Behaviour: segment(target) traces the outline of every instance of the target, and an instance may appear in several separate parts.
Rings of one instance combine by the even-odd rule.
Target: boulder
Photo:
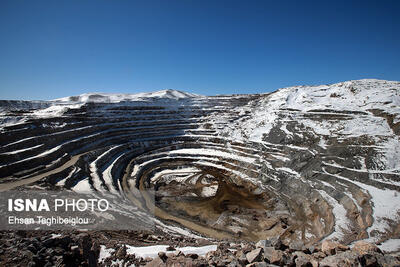
[[[362,266],[368,267],[372,267],[379,266],[377,258],[373,255],[369,254],[365,254],[360,257],[359,258],[360,263],[361,261]]]
[[[314,258],[321,259],[325,258],[327,256],[324,252],[320,251],[318,252],[314,252],[312,255]]]
[[[301,251],[305,250],[304,242],[300,240],[296,240],[292,242],[290,242],[289,246],[289,250],[292,252],[297,251]]]
[[[324,259],[320,261],[319,266],[322,267],[345,267],[362,266],[358,256],[357,253],[351,251],[347,251],[338,254],[325,257]]]
[[[163,262],[167,262],[166,261],[168,258],[165,252],[161,251],[159,253],[158,251],[158,256]]]
[[[146,264],[145,267],[163,267],[167,265],[158,257],[157,257],[155,258],[151,261]]]
[[[381,266],[387,267],[392,266],[400,266],[400,258],[390,255],[375,254],[376,257],[378,261],[378,264]]]
[[[292,254],[296,255],[295,256],[295,261],[296,267],[318,267],[318,261],[310,255],[305,254],[304,252],[298,251]]]
[[[381,253],[381,250],[375,245],[371,243],[364,241],[357,241],[354,245],[352,249],[353,251],[357,252],[362,255],[367,254],[373,252]]]
[[[247,261],[250,263],[256,262],[261,260],[262,256],[262,253],[263,249],[261,248],[257,248],[247,253],[246,256]]]
[[[281,259],[280,265],[287,266],[293,266],[295,263],[295,259],[297,256],[292,253],[291,253],[288,251],[284,251],[282,257],[282,261]]]
[[[125,245],[121,246],[118,250],[117,248],[116,254],[115,252],[117,258],[120,259],[121,259],[125,257],[127,253],[127,249]]]
[[[272,264],[276,264],[278,265],[282,262],[283,256],[283,252],[279,250],[277,250],[273,247],[268,247],[264,248],[264,260]]]
[[[321,248],[322,252],[323,252],[328,255],[334,255],[338,253],[340,251],[345,251],[349,249],[349,247],[341,244],[337,242],[333,241],[326,240],[322,242]]]

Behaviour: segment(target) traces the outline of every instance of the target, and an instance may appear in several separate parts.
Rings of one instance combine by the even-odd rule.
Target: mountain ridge
[[[172,89],[167,89],[151,92],[147,92],[131,94],[111,93],[99,93],[101,92],[86,93],[75,96],[72,96],[55,99],[49,101],[60,102],[102,102],[113,103],[124,101],[137,101],[148,98],[154,98],[177,99],[186,98],[199,97],[200,95],[195,94]]]

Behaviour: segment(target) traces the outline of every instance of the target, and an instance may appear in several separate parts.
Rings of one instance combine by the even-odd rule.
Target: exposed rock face
[[[150,188],[156,191],[155,212],[159,218],[168,220],[207,236],[218,238],[237,238],[256,240],[279,236],[281,240],[301,240],[305,244],[317,242],[325,238],[347,243],[368,237],[372,241],[383,241],[391,237],[399,238],[400,184],[399,136],[400,114],[400,82],[372,80],[359,80],[330,85],[308,87],[302,86],[282,89],[270,94],[204,97],[170,90],[159,93],[135,95],[86,95],[44,102],[10,101],[1,102],[0,163],[1,191],[33,183],[40,186],[54,189],[65,188],[77,191],[89,189],[102,194],[126,194],[132,199],[144,203],[143,209],[149,208],[143,189]]]

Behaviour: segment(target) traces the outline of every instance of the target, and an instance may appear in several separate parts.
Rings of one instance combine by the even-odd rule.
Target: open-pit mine
[[[305,244],[330,239],[346,244],[363,239],[382,244],[388,240],[400,238],[400,83],[380,80],[359,80],[328,85],[289,87],[268,94],[204,96],[172,90],[138,94],[87,94],[48,101],[0,101],[0,191],[37,189],[68,190],[114,196],[135,204],[140,209],[154,212],[154,224],[157,229],[175,235],[201,236],[206,238],[255,241],[276,237],[290,242],[301,239]],[[129,212],[129,205],[123,205],[120,212]]]

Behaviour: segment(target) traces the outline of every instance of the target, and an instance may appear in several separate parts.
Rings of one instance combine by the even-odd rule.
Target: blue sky
[[[88,1],[84,0],[58,1],[1,0],[0,5],[0,99],[51,99],[88,92],[131,93],[160,90],[170,88],[208,95],[234,93],[253,93],[266,92],[292,85],[333,83],[353,79],[374,78],[400,81],[400,1],[226,1],[222,0],[204,1],[118,1]]]

